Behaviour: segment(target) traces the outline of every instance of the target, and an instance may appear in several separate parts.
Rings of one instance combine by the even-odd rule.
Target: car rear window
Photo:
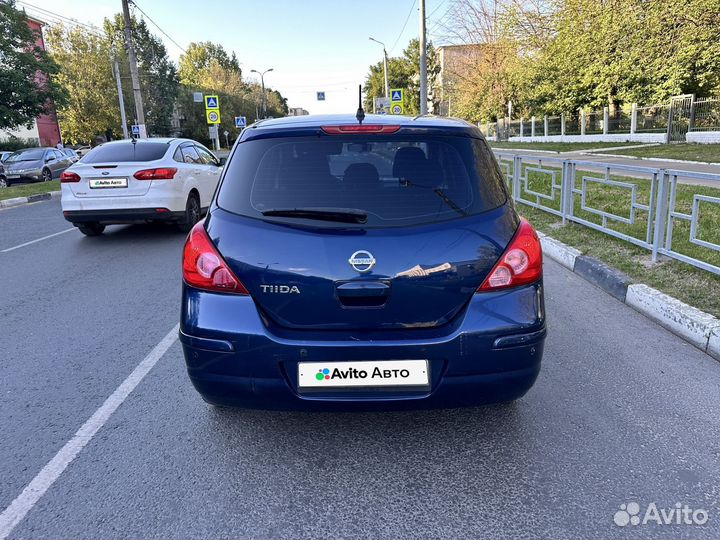
[[[152,161],[160,159],[165,155],[169,147],[167,143],[144,142],[138,143],[126,142],[128,143],[121,143],[102,145],[90,150],[83,158],[83,163],[133,162],[137,162]]]
[[[269,220],[296,223],[306,218],[270,216],[262,215],[277,210],[302,209],[343,209],[367,213],[367,222],[352,226],[365,227],[386,227],[425,224],[477,214],[499,206],[507,200],[501,174],[487,146],[482,140],[459,136],[395,135],[332,136],[258,139],[239,144],[227,165],[227,171],[218,194],[218,206],[237,214]],[[313,221],[313,225],[333,227],[337,223]]]

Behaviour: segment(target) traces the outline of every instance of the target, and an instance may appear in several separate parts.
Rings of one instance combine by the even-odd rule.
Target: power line
[[[65,25],[78,26],[98,37],[104,37],[100,29],[93,25],[79,21],[29,3],[22,0],[17,0],[17,3],[39,13],[39,18],[43,19],[47,22],[55,24],[61,24]]]
[[[130,0],[133,6],[145,16],[162,34],[176,46],[184,53],[188,52],[181,46],[162,29],[149,15],[140,8],[136,1]]]
[[[402,36],[408,23],[410,16],[411,16],[417,0],[413,0],[413,4],[412,4],[409,12],[403,25],[402,29],[395,42],[391,48],[389,52],[389,55],[394,50]]]
[[[446,0],[442,0],[434,10],[428,15],[427,19],[430,20],[435,13],[448,1]]]

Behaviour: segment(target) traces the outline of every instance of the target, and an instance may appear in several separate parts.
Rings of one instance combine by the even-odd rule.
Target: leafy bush
[[[22,138],[10,136],[9,138],[5,139],[0,139],[0,151],[16,151],[24,148],[33,147],[38,147],[39,143],[38,139],[34,138]]]

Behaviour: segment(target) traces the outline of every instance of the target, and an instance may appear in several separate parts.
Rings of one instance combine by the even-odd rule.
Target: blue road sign
[[[393,89],[395,90],[391,90],[391,101],[403,101],[403,94],[402,90],[398,89]]]
[[[133,135],[140,135],[140,126],[138,125],[132,125],[131,127],[131,131]]]
[[[208,109],[219,109],[218,98],[217,96],[212,95],[209,95],[205,96],[205,108]]]
[[[235,117],[235,127],[238,128],[242,128],[246,127],[246,117],[242,116],[237,116],[239,117]]]
[[[318,92],[317,93],[317,100],[320,101],[325,101],[325,93],[324,91],[320,91]]]

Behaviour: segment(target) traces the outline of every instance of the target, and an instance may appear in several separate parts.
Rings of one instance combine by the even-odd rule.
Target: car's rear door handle
[[[390,285],[387,283],[379,281],[353,281],[349,282],[345,282],[336,286],[338,296],[343,297],[384,297],[390,295]]]

